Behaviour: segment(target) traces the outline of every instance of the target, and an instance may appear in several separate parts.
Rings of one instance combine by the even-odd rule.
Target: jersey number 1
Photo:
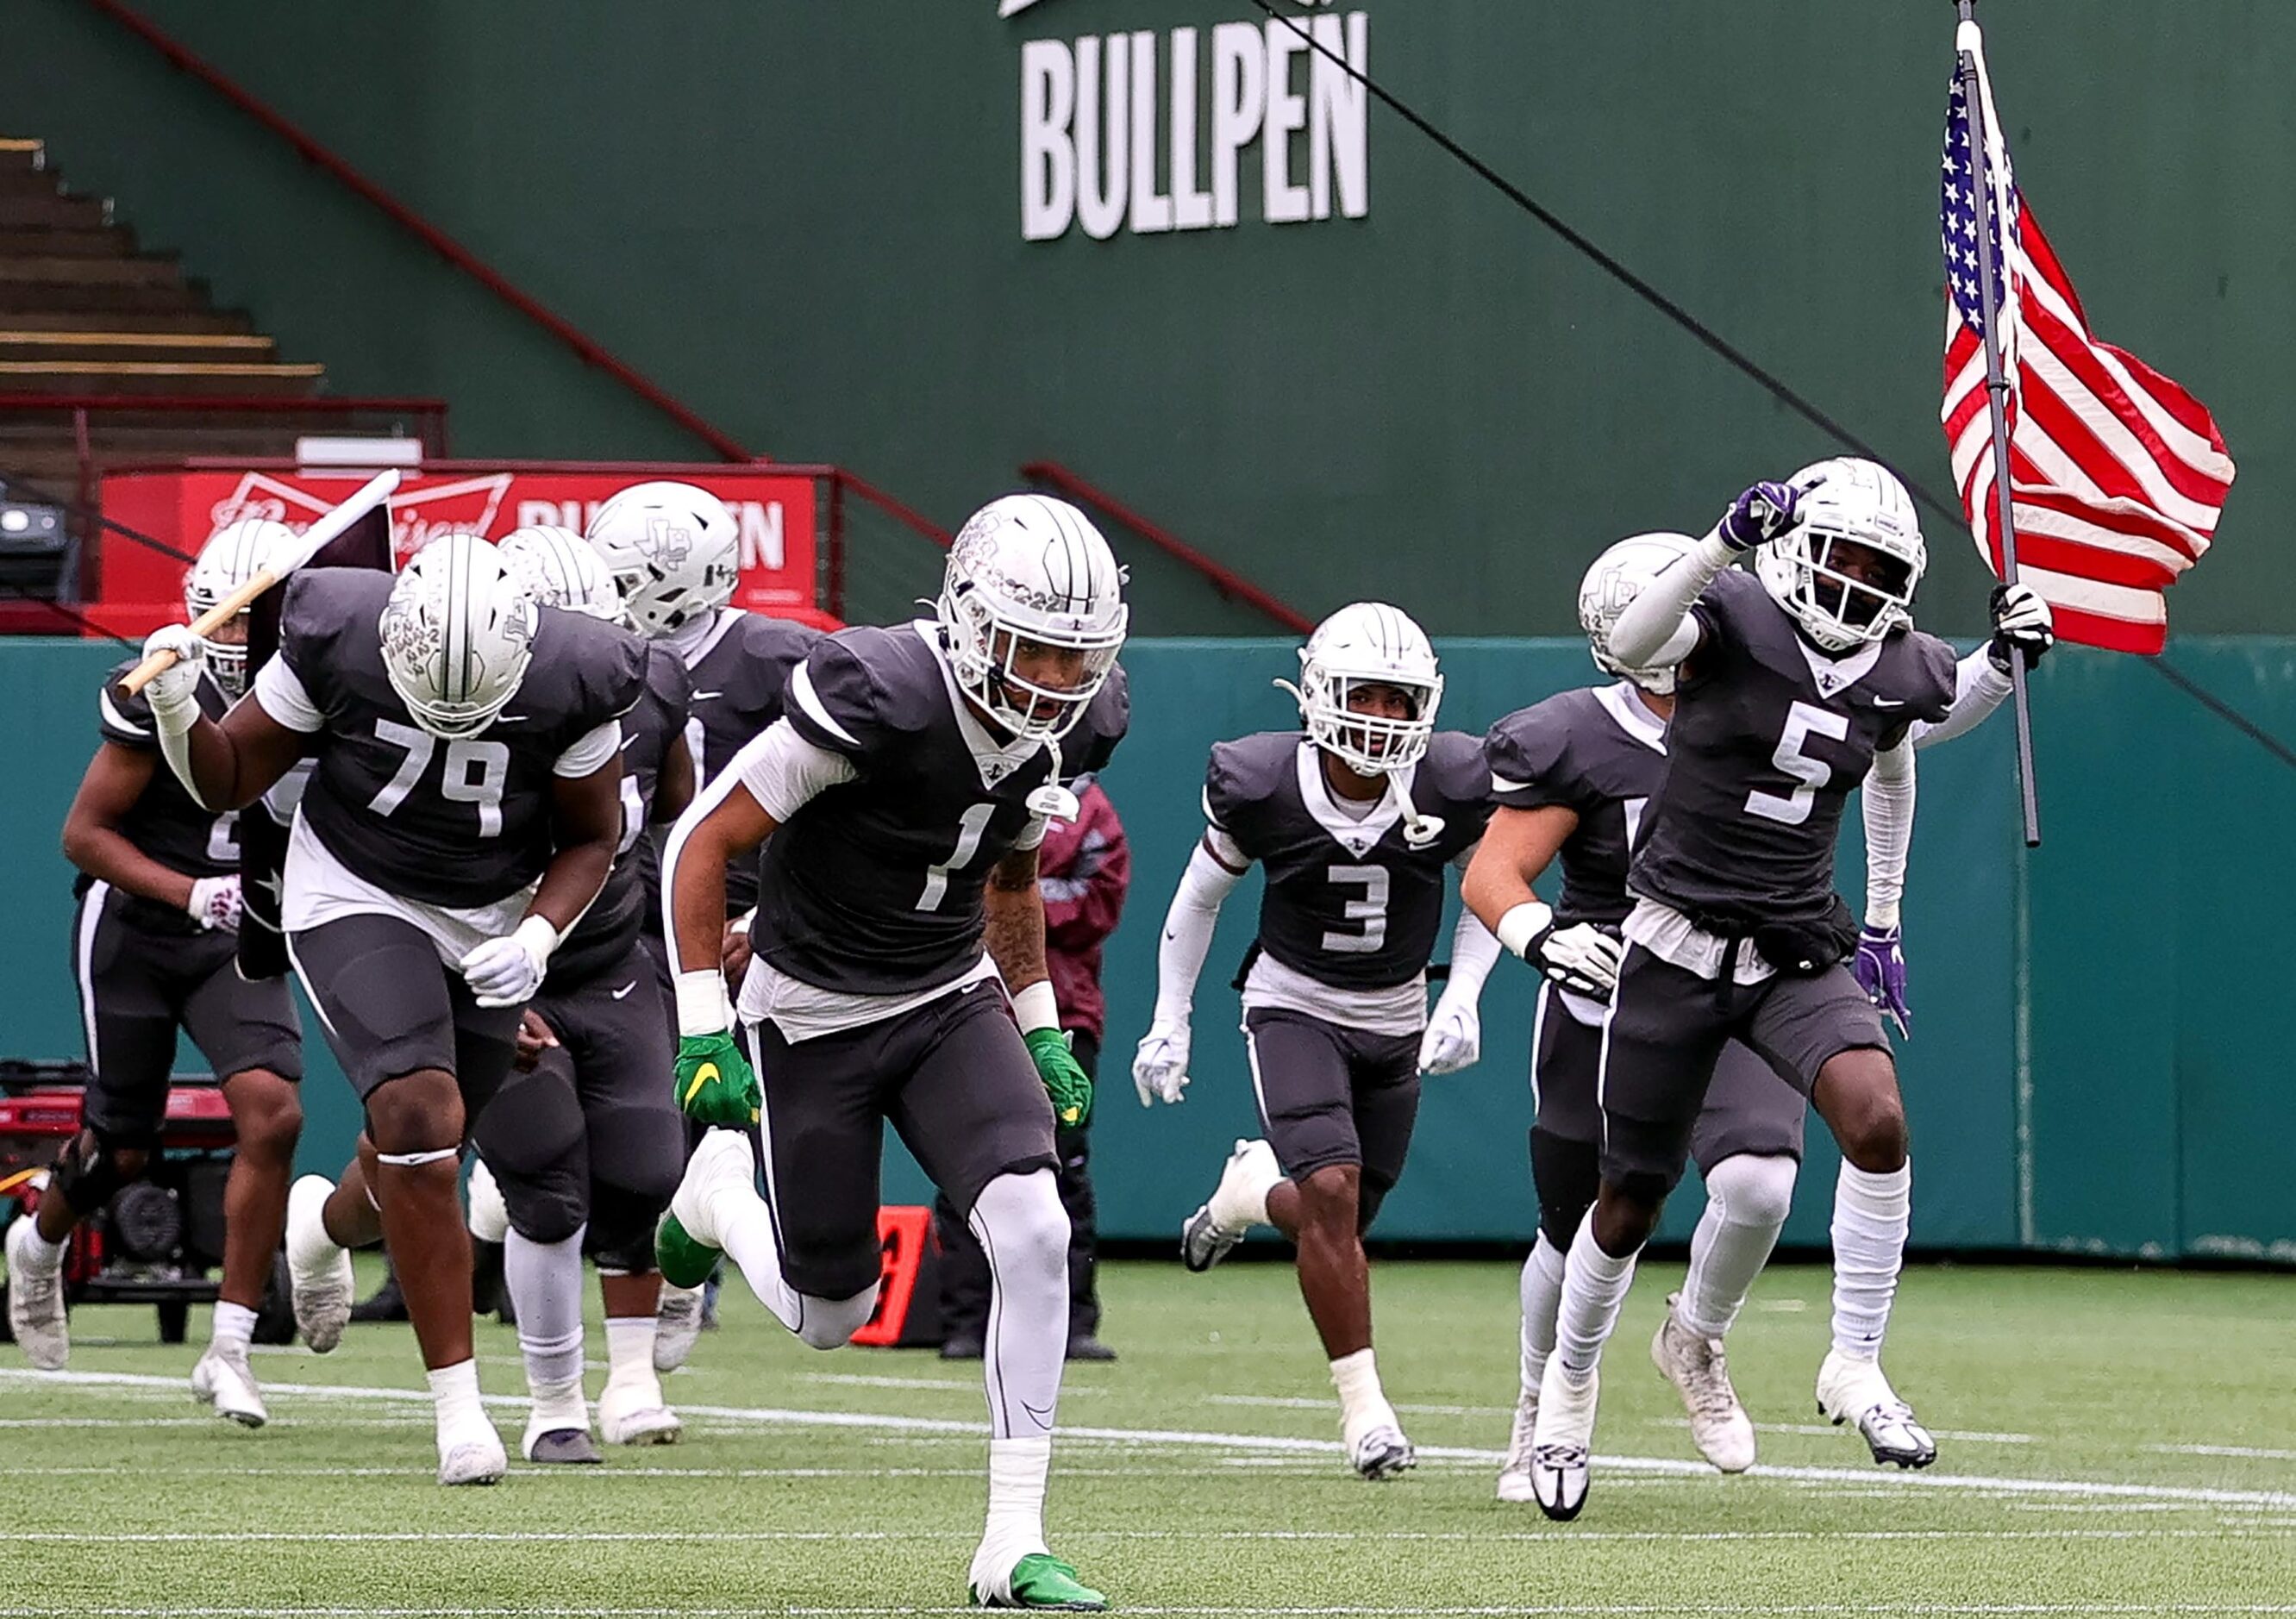
[[[509,747],[501,741],[463,739],[448,742],[439,794],[447,800],[472,803],[477,807],[480,837],[496,837],[502,830],[501,805],[509,763]],[[406,751],[407,757],[370,802],[370,809],[379,815],[390,816],[406,798],[425,773],[435,752],[437,740],[427,732],[387,719],[376,720],[377,740]]]
[[[924,887],[914,909],[922,912],[937,911],[946,895],[951,871],[964,867],[975,857],[996,805],[984,801],[969,806],[961,817],[956,844],[948,859],[928,867]]]

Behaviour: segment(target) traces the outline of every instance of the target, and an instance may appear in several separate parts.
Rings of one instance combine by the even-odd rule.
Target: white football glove
[[[185,626],[173,625],[158,629],[146,638],[142,650],[146,658],[162,651],[175,654],[176,661],[154,676],[142,690],[157,722],[166,729],[181,733],[189,730],[199,714],[197,689],[204,666],[204,644]]]
[[[458,965],[480,1008],[497,1008],[521,1005],[529,1001],[541,985],[555,934],[548,922],[530,915],[510,935],[487,940],[463,957]]]
[[[1534,944],[1532,953],[1542,974],[1562,987],[1597,1000],[1607,1000],[1615,989],[1625,950],[1624,942],[1592,923],[1582,922],[1570,927],[1552,929]]]
[[[1160,1100],[1168,1104],[1182,1103],[1190,1078],[1188,1072],[1191,1042],[1190,1025],[1185,1020],[1157,1020],[1137,1048],[1132,1072],[1141,1105],[1145,1108]]]
[[[1996,585],[1989,599],[1995,630],[1988,651],[1995,666],[2006,673],[2013,657],[2021,655],[2029,670],[2054,645],[2054,616],[2050,604],[2029,585]]]
[[[1417,1063],[1420,1073],[1434,1075],[1448,1075],[1473,1065],[1480,1058],[1480,1015],[1475,1002],[1464,997],[1456,999],[1447,993],[1438,1000],[1420,1044]]]
[[[242,879],[237,873],[224,876],[194,879],[185,911],[205,930],[238,930],[243,909]]]

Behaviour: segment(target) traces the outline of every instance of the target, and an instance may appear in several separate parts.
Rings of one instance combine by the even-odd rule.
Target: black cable
[[[1316,37],[1300,20],[1278,11],[1273,0],[1251,0],[1257,8],[1292,30],[1308,46],[1462,164],[1796,414],[1860,456],[1887,464],[1889,458],[1830,416],[1632,270],[1512,183],[1436,126]],[[2156,655],[2142,660],[2203,707],[2243,732],[2291,768],[2296,768],[2296,751]],[[1913,496],[1959,527],[1968,520],[1957,500],[1948,503],[1920,483],[1899,476]]]
[[[140,642],[130,640],[89,618],[60,601],[34,593],[7,579],[0,579],[0,589],[14,599],[33,603],[49,609],[84,632],[105,637],[131,649],[140,649]]]

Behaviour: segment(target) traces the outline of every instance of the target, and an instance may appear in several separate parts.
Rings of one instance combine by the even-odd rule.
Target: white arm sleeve
[[[251,692],[265,714],[286,729],[307,734],[321,731],[325,719],[299,678],[282,657],[274,656],[258,672],[252,683]]]
[[[770,817],[779,823],[788,822],[810,798],[831,787],[857,779],[857,770],[846,757],[804,740],[786,719],[779,719],[739,751],[725,773],[737,778]]]
[[[1915,805],[1915,765],[1911,741],[1901,741],[1898,746],[1877,755],[1862,792],[1862,812],[1866,846],[1866,898],[1865,921],[1871,927],[1888,927],[1898,924]]]
[[[1478,1002],[1484,985],[1501,952],[1501,943],[1472,911],[1463,906],[1454,932],[1448,976],[1442,999],[1461,1000],[1471,1005]]]
[[[1153,1018],[1158,1022],[1185,1022],[1190,1016],[1195,987],[1209,950],[1221,905],[1241,879],[1242,873],[1225,865],[1201,841],[1193,850],[1167,913],[1158,961],[1158,991]],[[1226,835],[1214,829],[1208,837],[1225,839]]]
[[[560,778],[577,779],[592,774],[618,756],[622,743],[619,718],[611,718],[584,734],[561,754],[554,765],[554,773]]]
[[[1695,544],[1691,552],[1662,571],[1619,616],[1607,638],[1607,650],[1624,665],[1639,668],[1664,666],[1679,662],[1695,650],[1700,632],[1688,609],[1716,576],[1731,561],[1734,553],[1716,535],[1710,534]]]
[[[2012,691],[2011,678],[1993,666],[1987,648],[1982,646],[1957,663],[1956,699],[1946,718],[1937,723],[1916,722],[1911,729],[1911,738],[1916,749],[1955,739],[1975,728],[1992,714]]]

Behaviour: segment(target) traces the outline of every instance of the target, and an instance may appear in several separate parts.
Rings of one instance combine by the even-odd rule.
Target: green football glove
[[[762,1097],[758,1084],[749,1062],[729,1032],[681,1037],[675,1068],[676,1096],[683,1113],[706,1124],[742,1129],[759,1121]]]
[[[1072,1055],[1068,1034],[1054,1028],[1040,1028],[1028,1032],[1023,1037],[1043,1083],[1052,1100],[1058,1123],[1067,1126],[1081,1125],[1088,1120],[1094,1099],[1094,1083]]]

